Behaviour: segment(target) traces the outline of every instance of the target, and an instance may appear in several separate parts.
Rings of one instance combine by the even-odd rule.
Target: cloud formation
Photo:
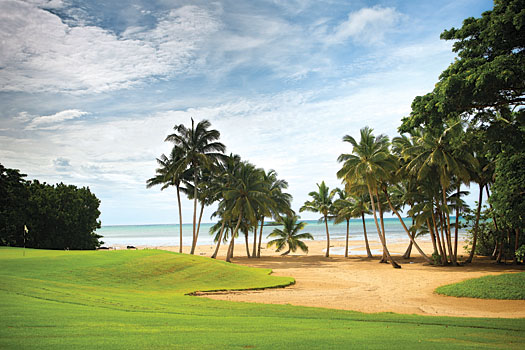
[[[0,37],[5,38],[0,49],[0,66],[2,70],[0,77],[0,91],[16,91],[33,92],[42,91],[80,93],[84,92],[95,93],[129,88],[148,79],[153,79],[157,76],[167,76],[189,70],[194,62],[199,44],[218,28],[218,24],[211,14],[205,10],[194,6],[185,6],[171,11],[160,17],[156,27],[152,29],[142,28],[131,28],[121,36],[96,26],[82,25],[71,26],[65,23],[56,15],[33,4],[7,0],[0,2]]]
[[[348,19],[335,27],[333,32],[326,36],[327,41],[333,44],[339,44],[349,39],[362,44],[378,44],[383,42],[388,33],[396,29],[396,25],[400,22],[403,17],[395,8],[375,6],[374,7],[362,8],[357,11],[348,14]]]
[[[43,126],[47,126],[50,124],[55,124],[60,123],[67,120],[75,119],[88,114],[88,112],[83,111],[76,109],[69,109],[71,110],[66,110],[58,112],[52,115],[44,116],[38,116],[33,118],[31,122],[27,125],[26,129],[35,129],[39,128]],[[19,115],[23,118],[27,116],[27,112],[23,112]]]

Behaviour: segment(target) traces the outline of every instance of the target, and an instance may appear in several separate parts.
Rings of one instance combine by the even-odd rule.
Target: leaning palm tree
[[[278,237],[268,242],[268,246],[276,245],[276,252],[280,252],[288,245],[288,250],[280,255],[286,255],[297,250],[297,248],[301,249],[303,252],[308,253],[308,246],[301,240],[308,239],[314,239],[310,233],[298,233],[306,227],[306,222],[296,222],[300,217],[296,215],[287,216],[288,215],[277,220],[277,224],[283,225],[283,229],[275,228],[267,237]]]
[[[211,123],[205,119],[201,121],[195,126],[194,119],[190,119],[192,123],[191,128],[187,128],[182,124],[174,126],[174,133],[167,136],[165,141],[170,141],[183,151],[184,155],[180,167],[184,169],[190,168],[193,173],[193,185],[194,191],[193,198],[194,202],[193,221],[193,237],[191,253],[193,255],[196,245],[197,208],[198,194],[198,181],[200,173],[203,168],[208,168],[217,163],[224,158],[224,152],[226,147],[221,143],[217,141],[220,136],[219,131],[212,129],[210,131]]]
[[[171,186],[175,186],[177,195],[179,218],[179,225],[180,237],[179,252],[182,253],[183,242],[182,237],[183,237],[182,228],[182,216],[180,195],[181,187],[181,183],[189,180],[189,172],[180,166],[183,159],[183,153],[181,149],[177,147],[173,147],[169,158],[163,154],[156,160],[160,167],[155,170],[157,175],[147,180],[147,189],[157,185],[162,185],[161,190],[163,190]]]
[[[329,257],[330,239],[328,225],[329,216],[333,213],[333,201],[332,203],[333,194],[329,192],[329,188],[323,180],[321,184],[317,184],[318,190],[317,192],[315,191],[310,192],[309,195],[313,199],[310,201],[306,201],[302,207],[300,208],[300,212],[307,211],[319,213],[323,216],[319,219],[325,223],[326,234],[327,236],[327,246],[326,250],[325,257]]]
[[[381,203],[378,192],[379,182],[383,179],[387,178],[395,168],[395,164],[388,148],[389,144],[388,137],[384,135],[380,135],[376,137],[372,134],[373,130],[367,127],[360,130],[361,138],[359,144],[352,136],[348,135],[343,137],[343,142],[348,142],[353,146],[352,154],[341,154],[338,158],[338,162],[343,162],[343,166],[337,173],[338,178],[344,179],[348,185],[365,183],[369,193],[374,220],[383,249],[384,256],[388,259],[394,268],[402,267],[396,263],[391,256],[386,245],[385,233],[380,228],[376,213],[376,202],[373,196],[377,197],[378,210],[382,219],[382,210]],[[381,219],[382,228],[384,226]],[[382,258],[381,262],[385,261]]]

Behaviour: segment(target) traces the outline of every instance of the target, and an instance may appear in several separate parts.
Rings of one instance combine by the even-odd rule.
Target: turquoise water
[[[130,225],[104,226],[96,232],[103,236],[102,240],[105,246],[119,245],[148,246],[179,246],[179,225],[174,224],[172,225]],[[406,240],[407,236],[402,226],[397,218],[389,218],[385,220],[385,229],[388,242],[393,242],[401,240]],[[312,234],[315,240],[325,240],[326,236],[325,225],[314,220],[302,220],[308,223],[303,232],[308,232]],[[350,221],[350,240],[353,241],[363,240],[363,228],[361,219],[354,219]],[[202,223],[200,229],[198,241],[198,245],[206,245],[213,244],[213,237],[209,235],[209,229],[214,224],[208,223]],[[337,240],[344,240],[346,233],[346,223],[336,225],[329,223],[330,238]],[[365,219],[367,233],[370,240],[378,240],[377,232],[373,218]],[[192,237],[192,224],[183,224],[183,245],[187,246],[191,245]],[[271,233],[276,226],[265,226],[263,230],[263,242],[268,242],[267,235]],[[418,240],[431,240],[427,234],[426,236],[418,238]],[[404,219],[408,227],[411,219]],[[461,235],[464,236],[464,230],[460,230]],[[252,232],[250,236],[250,242],[253,235]]]

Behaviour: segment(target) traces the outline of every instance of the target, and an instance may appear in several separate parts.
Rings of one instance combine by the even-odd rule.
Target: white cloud
[[[79,109],[69,109],[71,110],[66,110],[58,112],[52,115],[44,116],[40,116],[34,117],[28,125],[26,129],[36,129],[44,125],[55,124],[60,123],[67,120],[75,119],[88,114],[88,112],[77,110]],[[23,112],[19,115],[27,115],[27,112]]]
[[[363,44],[378,44],[384,41],[386,34],[393,30],[403,17],[403,15],[393,8],[387,8],[379,6],[375,6],[370,8],[363,8],[357,11],[349,13],[347,20],[337,26],[326,38],[331,44],[340,43],[350,39]]]
[[[155,28],[148,30],[141,28],[129,31],[120,36],[101,28],[87,25],[69,26],[61,21],[59,17],[32,4],[3,0],[0,4],[0,35],[2,42],[0,49],[0,66],[2,70],[0,77],[0,91],[20,91],[31,92],[42,91],[78,93],[87,92],[100,92],[128,88],[147,79],[179,73],[190,69],[194,65],[199,44],[218,28],[218,24],[211,14],[205,10],[194,6],[186,6],[172,11],[160,18]]]

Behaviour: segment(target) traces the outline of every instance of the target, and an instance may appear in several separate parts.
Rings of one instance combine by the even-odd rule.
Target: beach
[[[250,291],[236,291],[199,294],[205,297],[221,300],[277,304],[286,304],[357,311],[369,313],[388,312],[436,316],[485,317],[508,318],[525,317],[525,300],[489,300],[451,297],[435,294],[434,290],[440,286],[482,276],[521,271],[525,270],[523,266],[498,265],[488,258],[479,257],[471,264],[463,266],[433,266],[426,263],[413,247],[411,259],[401,258],[408,244],[408,238],[388,245],[390,251],[402,268],[396,270],[389,264],[379,263],[380,254],[374,254],[374,258],[370,259],[364,254],[356,254],[364,251],[364,241],[352,241],[350,245],[351,254],[349,258],[344,258],[344,240],[331,240],[331,254],[329,258],[324,257],[325,241],[308,241],[309,254],[298,252],[283,256],[263,244],[260,259],[247,259],[244,239],[236,239],[233,263],[260,268],[271,268],[273,274],[279,276],[290,276],[296,279],[295,285],[284,288]],[[201,245],[196,247],[196,255],[211,256],[215,247],[210,245]],[[381,247],[378,241],[372,239],[369,244],[373,252],[381,252]],[[422,241],[419,246],[427,253],[432,251],[432,242]],[[218,259],[225,259],[227,245],[222,245],[219,251]],[[463,248],[464,243],[460,242],[459,247],[461,260],[467,256]],[[173,246],[158,248],[178,252],[178,247]],[[183,252],[188,253],[191,247],[183,247]],[[143,246],[137,248],[156,248]]]

